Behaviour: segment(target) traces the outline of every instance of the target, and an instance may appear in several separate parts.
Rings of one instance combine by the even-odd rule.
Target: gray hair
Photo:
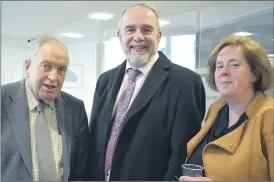
[[[56,38],[52,36],[42,36],[40,37],[28,40],[30,56],[29,57],[30,60],[32,60],[34,56],[35,57],[42,46],[48,43],[56,43],[62,47],[66,52],[68,56],[68,51],[66,46],[59,40]]]
[[[160,33],[161,29],[159,19],[158,13],[157,13],[155,9],[154,9],[150,6],[146,4],[142,3],[140,3],[132,5],[125,10],[123,12],[121,15],[118,26],[120,28],[118,29],[120,32],[121,24],[122,26],[123,17],[126,12],[126,11],[135,6],[139,6],[144,7],[149,9],[155,14],[157,21],[157,29]]]

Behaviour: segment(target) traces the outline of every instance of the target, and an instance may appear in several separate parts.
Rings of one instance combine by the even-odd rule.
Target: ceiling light
[[[246,32],[238,32],[234,33],[235,35],[242,36],[248,36],[252,35],[252,33]]]
[[[87,16],[91,19],[106,20],[108,20],[114,17],[114,15],[107,13],[102,13],[99,12],[95,13],[91,13]]]
[[[83,34],[77,33],[62,33],[59,35],[64,36],[71,38],[80,38],[84,36]]]
[[[160,26],[164,26],[170,24],[170,22],[165,20],[159,20]]]

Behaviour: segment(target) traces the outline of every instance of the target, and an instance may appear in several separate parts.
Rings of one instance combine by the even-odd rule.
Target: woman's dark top
[[[246,120],[248,119],[248,117],[245,112],[241,115],[239,119],[234,125],[229,128],[228,129],[229,109],[228,104],[227,104],[221,108],[216,118],[212,127],[204,138],[196,148],[190,157],[187,162],[189,164],[196,164],[202,166],[203,166],[202,153],[203,149],[205,146],[207,144],[223,136],[237,128]],[[205,174],[203,171],[203,176],[205,176]]]

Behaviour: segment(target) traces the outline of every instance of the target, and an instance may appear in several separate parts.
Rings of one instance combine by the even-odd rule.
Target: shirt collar
[[[30,88],[28,84],[28,81],[26,80],[25,84],[27,97],[29,109],[29,111],[31,111],[35,109],[39,103],[39,101],[38,101],[33,93]]]
[[[140,68],[137,69],[142,72],[143,75],[147,75],[151,69],[152,67],[158,59],[159,57],[159,55],[157,51],[151,58],[149,62],[147,64]],[[129,68],[133,68],[132,67],[129,63],[127,60],[126,69],[127,71]]]

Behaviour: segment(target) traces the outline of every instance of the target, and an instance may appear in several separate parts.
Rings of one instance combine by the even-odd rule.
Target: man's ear
[[[31,60],[30,59],[26,59],[28,60],[25,60],[24,67],[25,76],[28,77],[29,77],[29,72],[31,64]]]
[[[158,40],[160,41],[160,40],[162,36],[162,32],[160,30],[157,35]]]
[[[121,39],[120,30],[117,31],[117,36],[119,39],[120,41]]]

